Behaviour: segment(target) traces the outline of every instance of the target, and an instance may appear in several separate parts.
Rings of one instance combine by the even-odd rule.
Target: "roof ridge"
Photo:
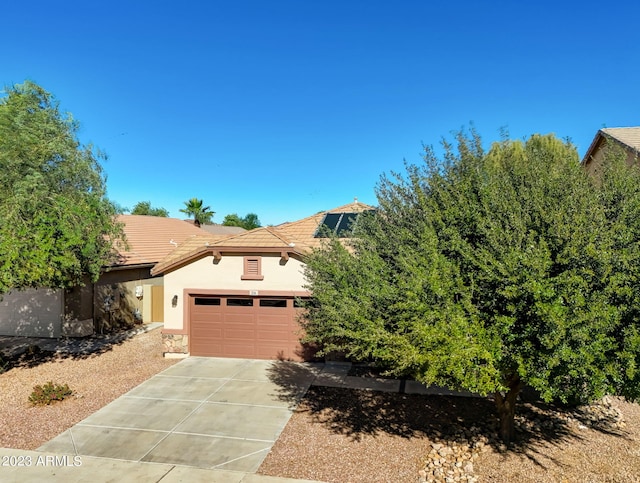
[[[295,244],[295,240],[290,239],[285,236],[283,235],[285,234],[280,233],[278,229],[273,227],[265,227],[266,230],[270,233],[275,236],[279,239],[284,243],[292,247],[292,243]]]

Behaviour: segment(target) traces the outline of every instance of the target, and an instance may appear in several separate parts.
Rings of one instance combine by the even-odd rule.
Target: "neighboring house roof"
[[[141,215],[119,215],[116,221],[122,222],[128,248],[118,247],[119,255],[119,261],[113,266],[120,267],[143,265],[153,265],[171,253],[179,245],[188,239],[206,233],[199,228],[182,220],[173,218]]]
[[[585,166],[592,162],[596,154],[600,151],[607,140],[611,140],[626,150],[631,156],[635,158],[640,156],[640,127],[622,127],[620,128],[604,128],[599,130],[593,140],[584,157],[582,162]]]
[[[242,233],[248,231],[242,227],[232,226],[228,226],[217,224],[204,224],[199,227],[203,230],[209,233],[216,235],[233,235]]]
[[[212,236],[202,236],[188,240],[156,265],[152,270],[153,274],[163,273],[208,254],[213,254],[214,257],[220,257],[223,252],[246,252],[250,253],[263,252],[280,252],[284,258],[291,254],[303,255],[320,246],[322,239],[315,237],[319,226],[326,215],[330,213],[358,213],[375,209],[367,204],[355,202],[322,212],[294,222],[289,222],[273,227],[262,227],[239,234],[222,238],[216,238]]]

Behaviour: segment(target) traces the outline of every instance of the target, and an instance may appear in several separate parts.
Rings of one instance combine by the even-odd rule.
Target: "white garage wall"
[[[244,268],[244,255],[233,255],[225,255],[215,264],[212,256],[206,257],[164,275],[164,319],[164,329],[179,330],[183,328],[184,289],[225,290],[237,290],[246,291],[247,296],[252,291],[281,291],[286,292],[303,291],[305,283],[303,272],[304,264],[300,261],[292,257],[282,265],[280,254],[262,254],[262,270],[263,280],[241,280]],[[178,296],[177,306],[173,307],[172,301],[174,294]]]
[[[61,336],[61,332],[63,308],[63,291],[44,288],[30,289],[23,291],[14,291],[8,294],[4,294],[0,303],[0,335],[42,337],[49,337],[56,338]]]

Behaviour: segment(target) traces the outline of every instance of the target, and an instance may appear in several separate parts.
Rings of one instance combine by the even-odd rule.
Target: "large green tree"
[[[113,243],[121,238],[122,230],[115,221],[116,207],[106,198],[105,181],[99,160],[104,156],[89,145],[82,145],[77,138],[78,124],[69,113],[61,113],[58,103],[53,96],[35,83],[26,83],[6,88],[6,94],[0,100],[0,293],[30,287],[67,287],[81,284],[87,276],[95,280],[114,254]]]
[[[256,213],[250,213],[245,216],[241,218],[238,214],[234,213],[225,216],[222,225],[227,226],[234,226],[243,228],[247,230],[251,230],[260,227],[261,225],[260,221]]]
[[[525,142],[502,140],[485,153],[479,136],[458,134],[456,146],[446,143],[442,160],[428,147],[424,166],[407,165],[405,173],[382,177],[377,189],[379,210],[359,221],[354,238],[347,246],[334,238],[308,258],[306,276],[314,296],[304,324],[308,340],[320,344],[325,351],[345,351],[351,358],[374,361],[394,372],[412,376],[425,383],[494,395],[500,419],[500,434],[507,443],[514,437],[514,413],[517,396],[524,384],[534,387],[545,401],[581,402],[595,399],[607,393],[622,394],[635,400],[640,392],[640,341],[638,318],[640,187],[638,173],[616,161],[600,180],[591,179],[580,166],[575,146],[551,136],[534,135]]]
[[[203,200],[194,197],[183,203],[185,204],[185,208],[179,211],[193,217],[195,226],[199,226],[202,224],[209,224],[215,213],[209,206],[204,206]]]
[[[131,215],[142,215],[162,217],[168,217],[169,213],[166,209],[161,207],[159,208],[152,207],[151,202],[149,201],[141,201],[136,204],[131,211]]]

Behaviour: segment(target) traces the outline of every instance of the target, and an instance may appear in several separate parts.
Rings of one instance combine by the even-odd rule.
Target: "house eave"
[[[147,268],[152,269],[157,263],[144,263],[138,264],[120,265],[116,265],[106,266],[104,269],[105,272],[117,271],[135,269],[145,269]]]
[[[288,260],[289,256],[297,256],[301,258],[307,256],[306,252],[292,247],[272,246],[258,247],[236,246],[208,246],[179,259],[164,266],[160,264],[157,265],[150,271],[153,276],[169,272],[188,264],[195,260],[209,255],[218,261],[222,258],[224,254],[233,254],[246,253],[250,254],[267,253],[276,253],[280,254],[281,258]]]

